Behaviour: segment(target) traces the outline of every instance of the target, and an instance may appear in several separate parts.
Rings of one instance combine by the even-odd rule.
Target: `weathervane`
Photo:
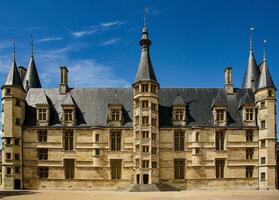
[[[148,9],[149,8],[145,7],[144,12],[144,26],[147,27],[147,15]]]
[[[15,39],[13,39],[13,60],[15,61],[16,60],[16,56],[15,43]]]
[[[34,55],[34,49],[33,40],[33,36],[34,35],[30,34],[30,45],[31,57],[35,56]]]
[[[264,40],[263,43],[263,62],[266,62],[266,48],[267,40]]]
[[[252,27],[250,29],[250,35],[249,33],[250,41],[250,49],[252,52],[253,48],[253,44],[252,39],[253,41],[252,34],[255,29],[256,28]]]

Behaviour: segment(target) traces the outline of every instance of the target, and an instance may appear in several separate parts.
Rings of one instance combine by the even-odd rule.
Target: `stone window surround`
[[[37,124],[40,126],[47,126],[49,124],[50,114],[49,105],[45,104],[36,104],[36,110]],[[40,111],[41,111],[44,110],[45,112],[45,119],[40,119]]]

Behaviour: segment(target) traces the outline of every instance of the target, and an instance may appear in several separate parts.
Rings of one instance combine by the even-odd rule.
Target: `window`
[[[64,150],[73,150],[73,132],[72,130],[68,130],[64,132]]]
[[[7,95],[11,95],[11,89],[10,88],[6,88],[5,93]]]
[[[197,143],[200,139],[200,133],[198,132],[196,132],[195,139],[195,140]]]
[[[47,142],[47,130],[39,130],[37,131],[38,135],[38,141],[41,142]]]
[[[121,133],[119,132],[112,132],[111,135],[111,150],[114,151],[120,151],[121,149]]]
[[[156,133],[152,133],[152,140],[156,140]]]
[[[273,96],[272,91],[273,90],[268,90],[268,97],[272,97]]]
[[[253,121],[253,109],[251,108],[247,108],[246,111],[246,120],[249,121]]]
[[[184,114],[184,110],[182,109],[176,109],[174,113],[175,115],[174,116],[174,120],[177,121],[183,121]]]
[[[157,154],[157,148],[156,147],[152,147],[152,154],[155,154],[153,155]]]
[[[174,147],[175,151],[184,151],[184,132],[175,132],[174,143]]]
[[[100,154],[100,149],[95,149],[95,156],[99,156]]]
[[[149,121],[149,117],[147,116],[142,116],[142,124],[144,125],[148,125]]]
[[[246,178],[249,178],[253,177],[253,173],[254,167],[252,166],[246,166]]]
[[[260,106],[261,110],[262,109],[266,108],[265,101],[261,101]]]
[[[142,103],[142,108],[148,108],[148,103],[150,103],[146,100],[143,100]]]
[[[135,125],[139,125],[139,116],[135,116]]]
[[[261,140],[261,148],[265,148],[266,146],[266,140]]]
[[[248,160],[253,159],[254,149],[252,148],[246,148],[246,159]]]
[[[64,159],[64,168],[65,178],[68,179],[73,179],[74,177],[74,173],[75,167],[74,162],[76,161],[73,159]]]
[[[224,110],[222,109],[218,109],[220,110],[216,110],[216,121],[219,122],[223,122],[224,120]]]
[[[135,106],[136,108],[139,107],[139,100],[137,100],[139,99],[135,100]]]
[[[20,119],[18,118],[16,118],[16,126],[20,126]]]
[[[11,160],[11,153],[6,153],[6,160]]]
[[[136,167],[139,167],[139,159],[136,159]]]
[[[20,167],[19,166],[15,166],[15,173],[20,173]]]
[[[200,154],[200,148],[195,148],[194,151],[195,156],[196,155]]]
[[[111,112],[111,121],[120,121],[120,109],[112,109]]]
[[[47,119],[47,109],[40,109],[42,108],[38,109],[38,117],[39,119],[37,120],[42,121],[46,121]]]
[[[6,173],[7,175],[11,175],[12,173],[12,168],[10,167],[6,167]]]
[[[149,132],[147,131],[142,131],[142,138],[149,138]]]
[[[20,100],[18,99],[16,99],[15,105],[19,107],[20,107]]]
[[[15,160],[20,160],[20,154],[16,153],[15,154]]]
[[[149,146],[142,146],[142,152],[145,153],[149,153]]]
[[[100,140],[100,136],[97,132],[95,135],[95,142],[99,142]]]
[[[215,135],[215,140],[216,150],[224,150],[224,145],[225,133],[220,131],[217,131]]]
[[[15,145],[19,146],[20,144],[20,139],[19,138],[15,138]]]
[[[136,136],[136,139],[139,139],[139,131],[137,131],[135,132]]]
[[[264,164],[266,164],[266,158],[265,157],[261,157],[261,162],[262,166]]]
[[[139,152],[139,145],[136,145],[136,152]]]
[[[261,172],[261,180],[266,180],[265,175],[265,173],[263,172]]]
[[[142,89],[142,92],[148,92],[148,88],[149,88],[148,84],[143,84],[141,85]]]
[[[73,120],[73,115],[72,117],[73,110],[71,109],[64,109],[64,121],[67,122],[72,122]]]
[[[151,103],[151,109],[152,111],[156,111],[156,104],[155,103]]]
[[[135,86],[135,94],[138,94],[139,92],[139,86],[137,86],[139,85]]]
[[[156,86],[155,85],[151,85],[151,91],[152,93],[156,93]]]
[[[149,160],[142,160],[142,168],[149,168]]]
[[[47,179],[49,174],[49,170],[48,167],[39,167],[38,170],[38,175],[40,179]]]
[[[11,138],[7,138],[5,139],[6,141],[6,145],[11,145]]]
[[[247,132],[246,130],[246,141],[248,142],[252,142],[253,140],[253,131],[248,130]]]
[[[2,107],[2,112],[4,112],[4,108],[5,104],[3,102]]]
[[[266,125],[265,120],[262,120],[261,123],[261,129],[266,129]]]
[[[122,160],[120,159],[112,159],[110,160],[111,170],[111,179],[121,179],[121,170]]]
[[[157,168],[157,162],[156,161],[152,161],[152,168]]]
[[[185,169],[185,159],[174,159],[174,178],[177,179],[184,179]]]
[[[224,170],[225,160],[223,159],[216,159],[215,163],[216,161],[216,178],[223,178],[224,176]]]
[[[152,124],[151,122],[152,126],[156,126],[157,122],[156,118],[152,118],[152,122],[151,120]]]
[[[39,149],[37,151],[38,155],[38,159],[41,160],[47,160],[48,158],[48,149],[44,148]]]

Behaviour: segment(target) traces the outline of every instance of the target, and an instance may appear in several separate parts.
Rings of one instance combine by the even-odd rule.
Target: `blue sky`
[[[258,64],[262,59],[262,40],[268,40],[267,51],[267,60],[275,83],[279,88],[279,11],[279,1],[275,0],[236,0],[232,1],[218,0],[179,0],[163,0],[157,1],[145,0],[109,0],[96,1],[84,0],[55,0],[42,1],[28,0],[10,0],[0,2],[0,82],[3,82],[11,62],[12,44],[12,39],[16,40],[17,61],[18,65],[27,66],[30,52],[30,34],[34,34],[35,58],[43,87],[57,87],[59,82],[59,66],[66,65],[69,69],[69,82],[72,87],[129,87],[134,80],[138,65],[140,53],[139,40],[143,24],[143,16],[144,8],[148,6],[148,25],[152,42],[151,55],[154,68],[161,87],[223,87],[224,83],[223,68],[229,65],[233,67],[233,80],[235,87],[241,87],[242,81],[247,63],[249,46],[249,30],[251,26],[255,27],[254,36],[254,47]]]

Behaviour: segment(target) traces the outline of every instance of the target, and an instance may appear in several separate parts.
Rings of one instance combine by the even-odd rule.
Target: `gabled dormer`
[[[119,99],[118,98],[116,89],[115,92],[113,96],[108,105],[107,120],[108,125],[111,126],[122,126],[124,123],[123,106]]]
[[[211,108],[213,116],[214,125],[222,126],[226,126],[227,124],[227,108],[228,104],[227,103],[227,99],[226,95],[223,91],[219,91],[215,98],[213,100]]]
[[[247,91],[246,94],[240,99],[239,106],[240,111],[242,114],[242,119],[243,125],[248,126],[255,126],[256,124],[255,104],[253,97]]]
[[[64,95],[63,95],[64,100],[62,104],[61,105],[63,111],[62,120],[62,124],[66,126],[72,126],[76,125],[76,120],[77,122],[76,115],[76,106],[71,95],[68,93]]]
[[[37,125],[41,126],[45,126],[49,125],[50,117],[50,107],[46,96],[44,91],[42,90],[41,90],[39,95],[38,93],[38,99],[39,99],[37,103],[36,102],[36,107]]]
[[[186,111],[186,105],[182,97],[178,94],[174,101],[172,105],[172,124],[175,126],[185,126],[187,122]]]

